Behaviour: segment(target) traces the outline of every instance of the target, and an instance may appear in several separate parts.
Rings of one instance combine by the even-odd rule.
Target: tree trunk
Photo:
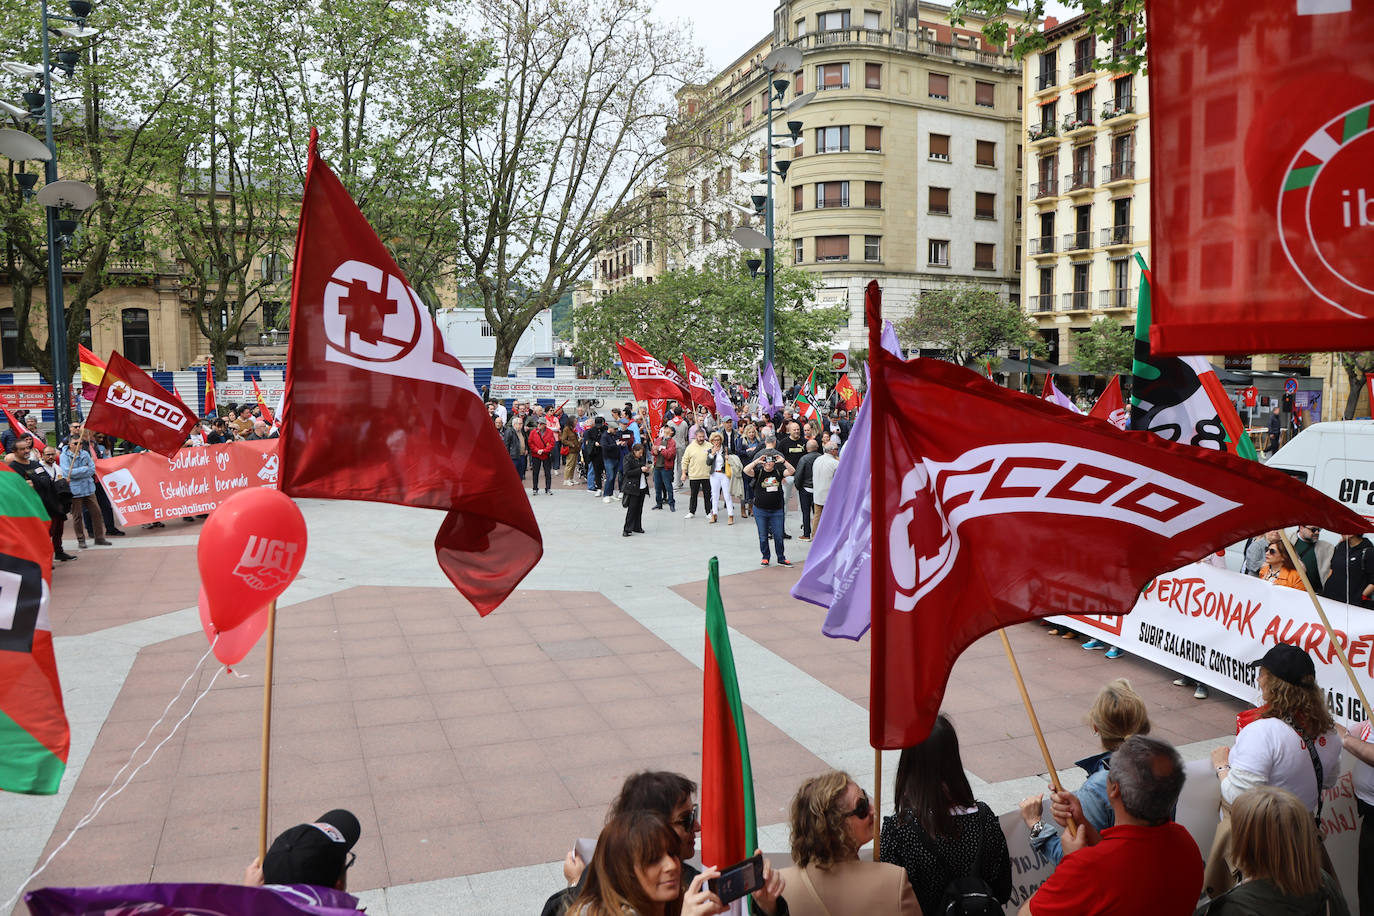
[[[506,326],[508,322],[498,329],[495,339],[496,347],[493,363],[492,373],[493,377],[507,376],[510,372],[510,366],[514,351],[524,328],[519,328],[513,335]]]
[[[1345,407],[1344,420],[1350,420],[1354,418],[1356,407],[1364,385],[1364,378],[1354,367],[1344,366],[1350,385],[1350,389]],[[1372,415],[1374,415],[1374,401],[1370,406]]]
[[[227,339],[222,335],[216,335],[210,341],[210,346],[215,378],[218,382],[227,380]]]

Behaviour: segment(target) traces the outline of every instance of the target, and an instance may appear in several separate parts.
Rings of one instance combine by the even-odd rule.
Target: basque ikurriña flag
[[[6,466],[0,468],[0,575],[7,583],[6,609],[0,613],[0,791],[40,795],[56,794],[64,772],[71,741],[54,654],[49,609],[53,554],[47,510],[26,480]]]
[[[117,352],[113,352],[99,388],[90,408],[85,424],[90,429],[122,438],[170,458],[183,446],[198,421],[193,411],[174,393],[162,387],[146,372]]]
[[[905,748],[925,739],[940,707],[950,669],[964,648],[1000,627],[1055,614],[1125,614],[1147,581],[1254,533],[1304,521],[1344,533],[1365,530],[1366,520],[1285,473],[1224,453],[1205,453],[1141,432],[1125,432],[1023,394],[996,386],[972,371],[926,357],[902,363],[881,350],[876,339],[882,316],[870,315],[873,382],[867,404],[873,406],[873,469],[872,642],[870,736],[874,748]]]
[[[751,763],[742,702],[724,609],[720,594],[718,559],[713,556],[709,561],[705,628],[706,632],[703,691],[703,733],[701,775],[701,861],[707,863],[735,863],[752,854],[758,845],[755,802]]]
[[[456,587],[483,616],[501,604],[542,556],[542,536],[521,483],[470,375],[451,352],[426,308],[334,173],[318,154],[312,129],[292,283],[291,326],[281,450],[282,491],[291,496],[376,501],[447,511],[433,542],[439,566]]]

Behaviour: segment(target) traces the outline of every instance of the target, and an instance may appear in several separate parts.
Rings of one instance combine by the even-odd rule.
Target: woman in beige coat
[[[782,870],[790,916],[921,916],[921,910],[905,873],[899,866],[859,860],[858,850],[874,838],[875,813],[865,792],[844,772],[830,771],[806,781],[799,789],[791,804],[791,853],[795,865]]]

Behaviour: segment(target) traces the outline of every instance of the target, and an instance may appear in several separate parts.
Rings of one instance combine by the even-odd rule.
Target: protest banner
[[[1051,619],[1242,700],[1253,701],[1259,694],[1251,664],[1276,642],[1294,643],[1311,655],[1333,716],[1342,725],[1362,721],[1367,717],[1306,593],[1200,563],[1195,563],[1154,579],[1144,590],[1128,616],[1068,615]],[[1322,598],[1323,605],[1367,695],[1374,690],[1374,612]]]
[[[629,384],[624,379],[572,379],[492,377],[489,387],[489,397],[495,400],[515,399],[520,400],[536,399],[547,400],[593,400],[634,401],[634,394]]]
[[[0,385],[0,404],[12,411],[23,409],[33,411],[53,408],[53,388],[48,385],[37,385],[16,384],[12,385]]]
[[[171,460],[150,451],[97,460],[97,475],[114,508],[126,524],[142,524],[208,513],[236,491],[252,487],[277,488],[279,474],[278,439],[235,442],[221,445],[182,448]]]
[[[231,403],[252,405],[258,401],[251,378],[237,381],[216,382],[214,387],[216,402],[223,407]],[[268,404],[275,404],[280,400],[285,388],[285,381],[273,381],[265,378],[258,381],[259,388]]]

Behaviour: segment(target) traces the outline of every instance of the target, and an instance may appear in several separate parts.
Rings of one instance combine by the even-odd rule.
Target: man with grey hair
[[[1166,742],[1138,735],[1127,738],[1112,755],[1106,790],[1115,818],[1114,825],[1099,832],[1085,819],[1078,799],[1070,793],[1055,794],[1052,811],[1062,827],[1073,821],[1074,834],[1063,833],[1064,858],[1056,870],[1019,910],[1019,916],[1120,916],[1145,912],[1162,916],[1187,916],[1193,912],[1203,885],[1203,857],[1188,831],[1171,818],[1184,782],[1183,762],[1177,751]]]
[[[838,456],[840,445],[838,437],[833,436],[824,446],[821,454],[812,467],[813,505],[812,534],[816,537],[824,505],[827,499],[836,472],[839,466]]]

